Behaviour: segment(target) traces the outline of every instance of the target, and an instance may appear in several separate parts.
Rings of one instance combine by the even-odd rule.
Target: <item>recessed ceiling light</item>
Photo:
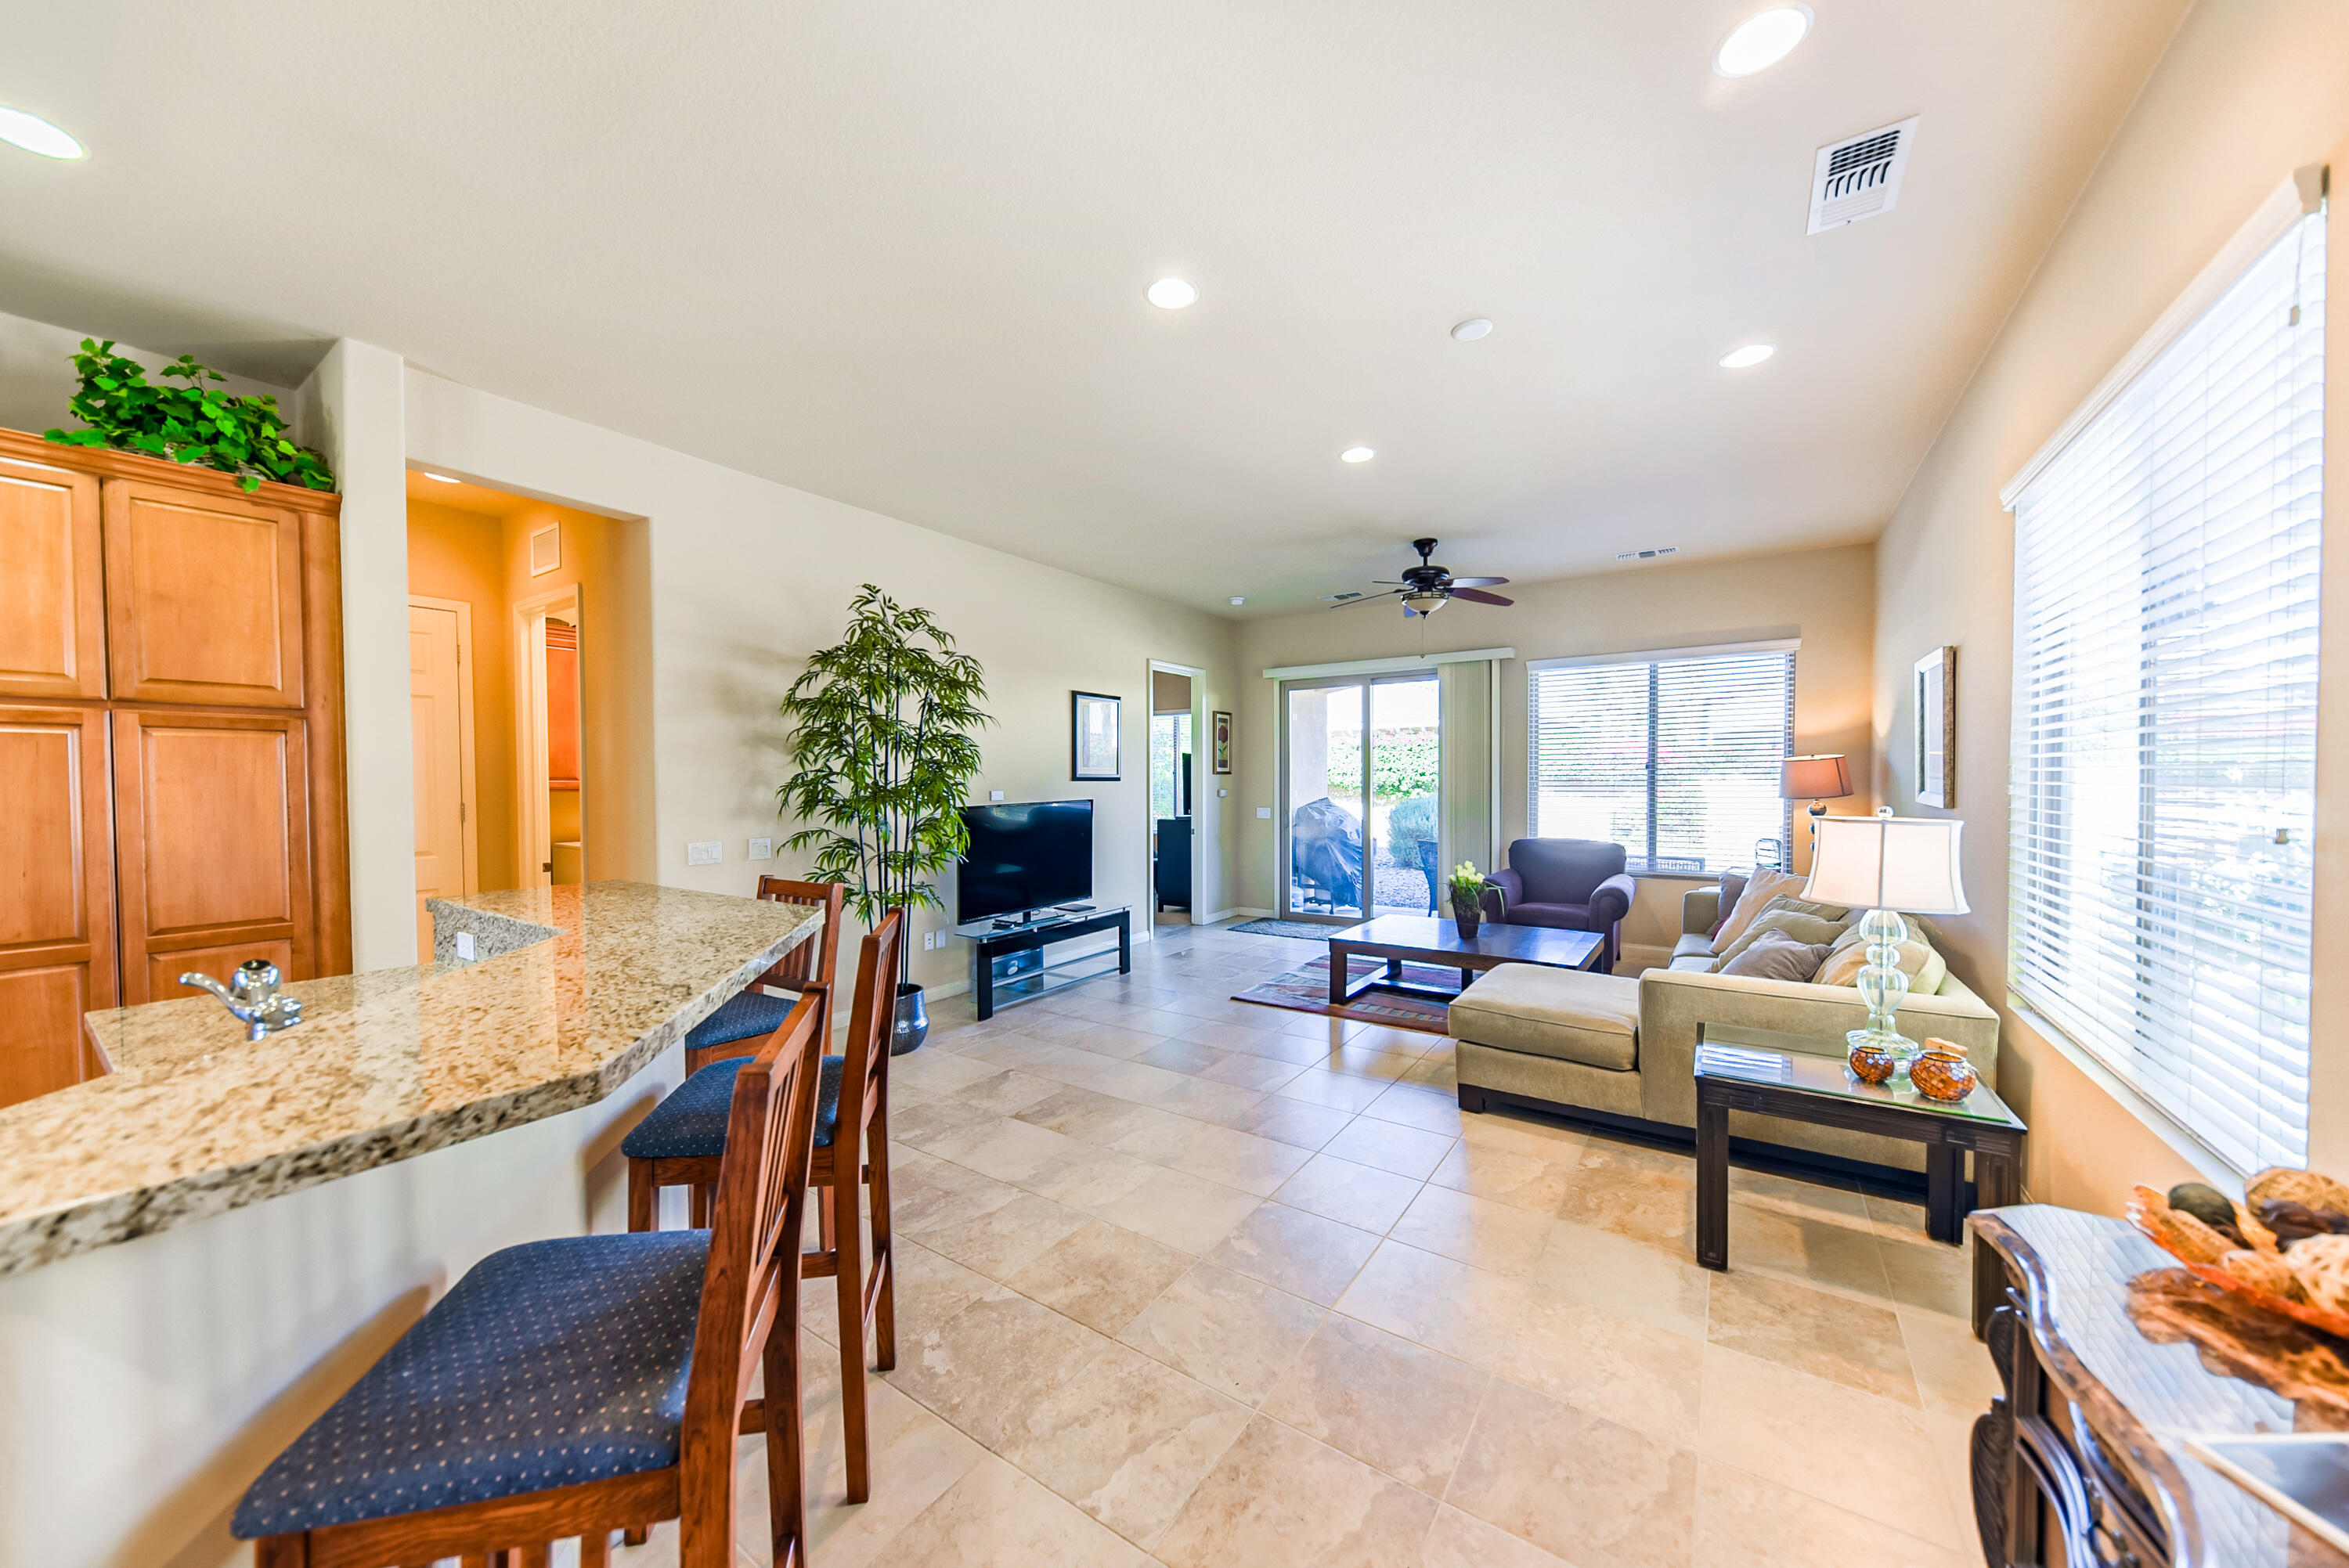
[[[1198,291],[1195,284],[1183,278],[1170,276],[1159,279],[1150,286],[1146,295],[1154,304],[1171,310],[1184,308],[1195,303],[1198,297]]]
[[[0,107],[0,139],[29,152],[59,160],[76,160],[85,157],[85,150],[76,139],[41,117],[23,110]]]
[[[1457,340],[1466,342],[1476,341],[1490,334],[1493,329],[1493,324],[1489,319],[1478,317],[1464,320],[1455,325],[1451,330],[1451,335]]]
[[[1246,600],[1244,595],[1235,595],[1230,597],[1229,602],[1231,605],[1236,606],[1243,605]]]
[[[1368,446],[1357,445],[1345,449],[1340,454],[1342,461],[1356,464],[1369,461],[1376,456],[1375,449]]]
[[[1755,74],[1779,62],[1803,42],[1814,21],[1810,5],[1798,4],[1777,6],[1756,15],[1737,26],[1723,40],[1714,55],[1713,70],[1727,77],[1741,77]]]
[[[426,470],[422,475],[427,479],[440,482],[454,484],[463,482],[457,478]]]
[[[1767,344],[1750,344],[1735,349],[1722,356],[1718,363],[1723,368],[1741,369],[1755,366],[1772,357],[1775,351],[1775,346]]]

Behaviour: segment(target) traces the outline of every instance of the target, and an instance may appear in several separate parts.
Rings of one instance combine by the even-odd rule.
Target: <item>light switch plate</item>
[[[687,862],[689,866],[721,864],[722,857],[722,841],[689,841],[688,845]]]
[[[1256,809],[1256,816],[1260,820],[1270,820],[1272,813],[1271,808],[1268,806],[1260,806]]]
[[[991,789],[988,793],[989,801],[1001,801],[1005,799],[1005,791],[999,789]]]
[[[473,960],[477,954],[474,933],[460,932],[455,934],[454,944],[457,957],[461,960]]]
[[[768,861],[773,858],[773,840],[766,836],[749,839],[748,859],[753,861]]]

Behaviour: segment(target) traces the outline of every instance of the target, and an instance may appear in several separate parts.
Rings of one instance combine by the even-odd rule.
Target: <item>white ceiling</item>
[[[336,335],[377,342],[441,375],[936,529],[1216,611],[1289,609],[1406,563],[1411,535],[1435,532],[1454,570],[1534,580],[1609,565],[1617,550],[1676,543],[1686,559],[1874,536],[2182,12],[2186,0],[1818,0],[1812,37],[1780,67],[1738,82],[1711,73],[1712,48],[1763,0],[1102,5],[407,0],[388,6],[16,6],[0,67],[0,102],[47,114],[90,148],[78,166],[0,150],[0,308],[291,379]],[[1923,117],[1896,212],[1815,238],[1804,233],[1814,149],[1914,113]],[[1161,312],[1143,290],[1168,272],[1197,282],[1199,304]],[[1723,372],[1719,355],[1756,338],[1783,347],[1758,370]],[[1480,314],[1497,330],[1464,346],[1446,329]]]

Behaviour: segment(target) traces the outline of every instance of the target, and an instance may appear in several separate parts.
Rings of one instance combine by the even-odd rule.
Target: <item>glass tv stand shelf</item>
[[[1111,973],[1131,974],[1132,963],[1130,909],[1117,907],[1071,913],[1051,910],[1034,922],[1003,926],[987,919],[957,926],[956,934],[972,944],[972,992],[978,1020],[988,1019],[999,1006],[1024,1001]],[[1116,947],[1053,961],[1046,952],[1049,946],[1112,930],[1117,934]],[[999,973],[999,961],[1031,951],[1040,956],[1035,967],[1007,975]]]

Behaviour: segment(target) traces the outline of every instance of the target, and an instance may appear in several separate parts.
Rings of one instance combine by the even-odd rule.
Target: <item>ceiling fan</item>
[[[1388,593],[1374,595],[1356,594],[1336,595],[1337,607],[1379,601],[1392,597],[1401,598],[1407,616],[1429,616],[1453,598],[1495,606],[1510,606],[1513,600],[1484,590],[1508,583],[1506,577],[1457,577],[1430,559],[1438,541],[1431,537],[1412,542],[1420,557],[1420,565],[1407,569],[1400,583],[1380,579],[1376,585],[1390,588]]]

